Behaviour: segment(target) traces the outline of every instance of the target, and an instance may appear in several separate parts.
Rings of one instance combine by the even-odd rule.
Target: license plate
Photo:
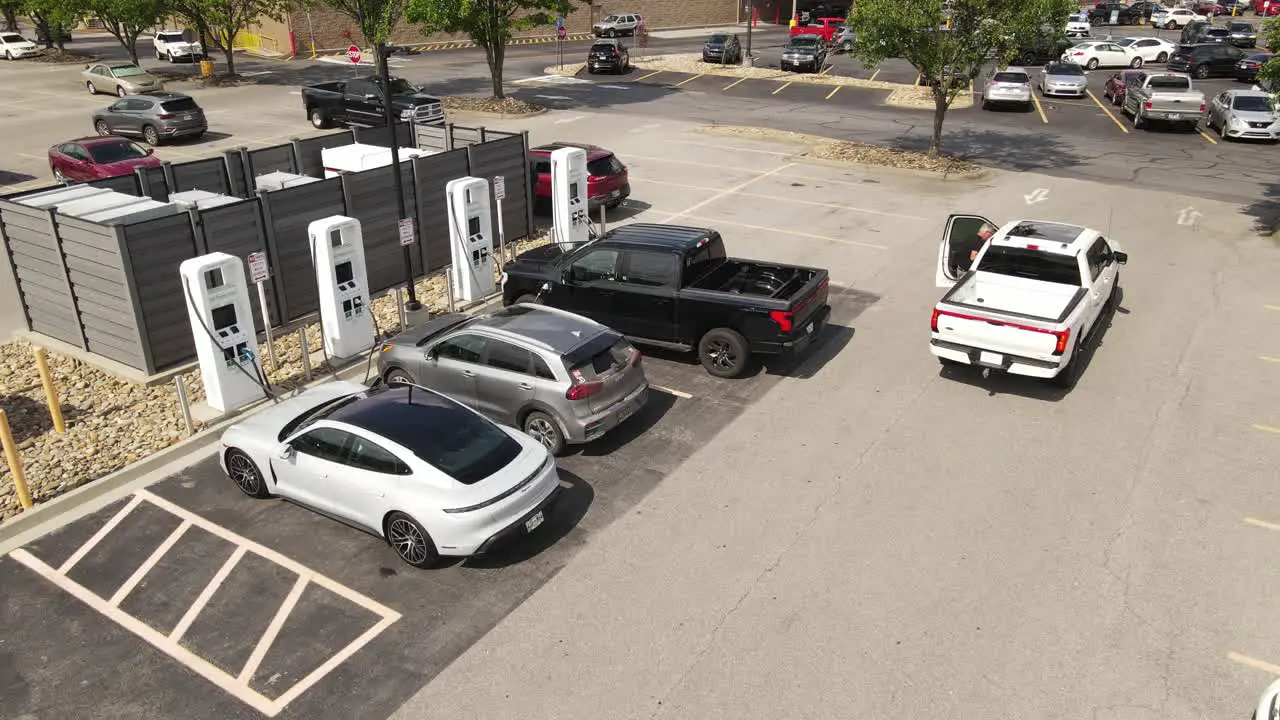
[[[525,528],[526,532],[532,532],[542,524],[544,520],[544,513],[540,511],[525,521]]]
[[[193,116],[189,114],[185,114],[187,115],[183,115],[181,119],[184,120],[191,120]]]
[[[1168,115],[1168,119],[1173,120],[1178,120],[1181,118],[1181,114],[1177,113],[1171,113]]]
[[[979,359],[980,364],[996,366],[1003,366],[1003,355],[984,351],[980,352]]]
[[[620,195],[620,190],[615,190],[610,193],[609,196],[610,199],[615,199],[619,197]]]
[[[811,334],[814,332],[816,324],[812,322],[807,325],[805,330],[806,334]]]
[[[620,423],[629,418],[637,409],[637,404],[630,404],[618,412],[617,417],[617,422]]]

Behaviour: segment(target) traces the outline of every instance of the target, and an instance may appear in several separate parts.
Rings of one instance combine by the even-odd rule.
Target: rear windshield
[[[1236,96],[1232,104],[1232,109],[1251,112],[1270,112],[1273,108],[1273,104],[1270,97],[1254,96]]]
[[[421,441],[412,443],[408,448],[418,457],[463,484],[473,484],[497,472],[511,463],[521,452],[521,445],[498,426],[459,406],[452,411],[424,413],[415,436]]]
[[[1081,286],[1081,277],[1075,257],[1026,249],[1017,247],[993,246],[987,249],[978,267],[981,271],[1074,286]]]
[[[85,147],[96,164],[106,164],[145,157],[146,153],[142,147],[130,141],[116,143],[93,144]]]
[[[1230,31],[1224,28],[1210,28],[1203,33],[1207,37],[1225,37],[1229,35]]]
[[[176,99],[164,101],[161,106],[165,111],[176,112],[187,112],[194,111],[199,109],[193,98],[186,97]]]
[[[613,343],[583,359],[577,359],[577,362],[567,362],[568,368],[575,383],[592,382],[611,372],[625,367],[632,357],[633,346],[626,339],[610,333],[598,344],[593,342],[590,350],[595,350],[610,339],[617,339]]]
[[[167,42],[180,42],[184,39],[182,33],[178,32],[171,32],[169,33],[161,33],[157,35],[157,39]]]
[[[591,48],[591,52],[612,54],[618,51],[615,45],[607,43],[604,43],[595,45]]]
[[[1030,82],[1029,76],[1024,73],[1012,72],[1000,72],[995,74],[993,78],[994,82],[1014,83],[1023,84]]]
[[[616,174],[624,170],[621,162],[617,160],[615,156],[609,154],[609,156],[598,158],[587,163],[587,168],[589,176],[608,176]]]
[[[723,241],[718,237],[714,239],[686,255],[683,279],[684,286],[692,286],[705,275],[713,267],[726,258]]]
[[[1147,88],[1154,88],[1184,90],[1189,89],[1190,85],[1189,79],[1175,76],[1158,76],[1150,78],[1147,84]]]
[[[1084,71],[1079,65],[1072,63],[1052,63],[1045,67],[1045,73],[1052,75],[1084,75]]]

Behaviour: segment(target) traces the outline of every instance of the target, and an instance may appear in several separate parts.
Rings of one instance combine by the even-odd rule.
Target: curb
[[[481,117],[497,119],[519,119],[536,117],[550,112],[551,108],[541,107],[533,112],[525,113],[498,113],[475,110],[451,109],[446,108],[444,112],[449,113],[477,116]]]

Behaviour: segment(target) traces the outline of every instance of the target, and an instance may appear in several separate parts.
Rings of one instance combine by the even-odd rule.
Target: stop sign
[[[351,62],[356,64],[360,63],[362,56],[361,50],[358,46],[352,45],[347,49],[347,55]]]

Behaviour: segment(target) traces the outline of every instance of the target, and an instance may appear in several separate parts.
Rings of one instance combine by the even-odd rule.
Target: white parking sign
[[[494,196],[496,200],[501,200],[505,198],[505,176],[500,175],[493,178],[493,186]]]
[[[265,281],[269,275],[266,252],[253,252],[248,257],[248,263],[251,283],[257,283]]]

